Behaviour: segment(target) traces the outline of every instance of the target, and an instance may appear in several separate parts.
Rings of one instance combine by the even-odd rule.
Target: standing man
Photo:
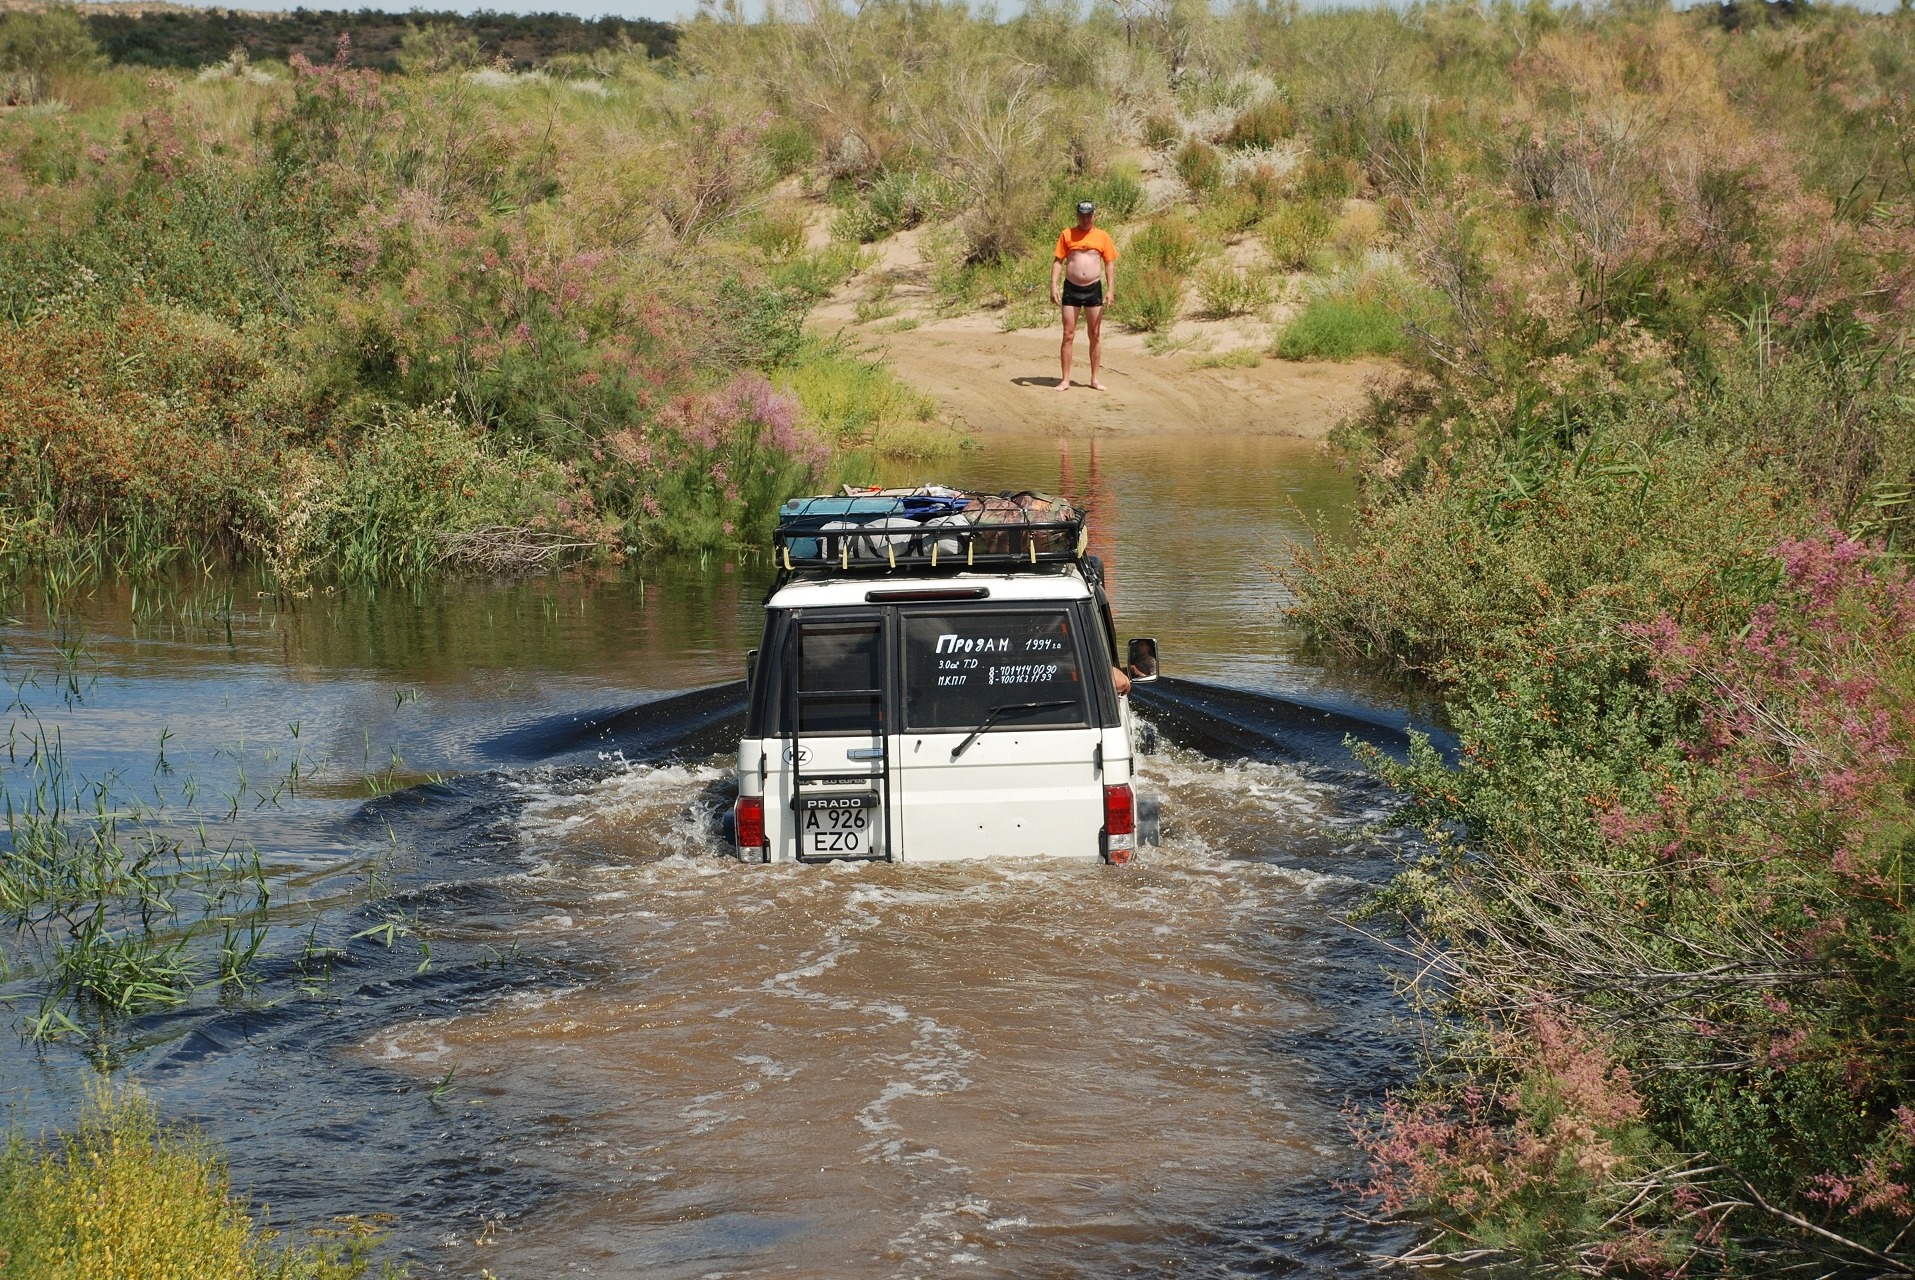
[[[1074,340],[1079,309],[1083,311],[1087,324],[1089,341],[1090,387],[1099,390],[1107,389],[1099,379],[1101,356],[1101,320],[1104,307],[1114,301],[1114,264],[1119,254],[1109,234],[1093,225],[1095,205],[1087,199],[1076,204],[1077,224],[1061,232],[1056,248],[1051,281],[1051,300],[1062,308],[1061,374],[1056,391],[1069,390]]]

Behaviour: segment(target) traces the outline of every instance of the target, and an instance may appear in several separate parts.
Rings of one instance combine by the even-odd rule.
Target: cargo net
[[[1075,561],[1086,544],[1085,518],[1068,499],[1034,492],[987,493],[930,486],[907,489],[864,489],[847,486],[840,494],[791,499],[781,507],[773,546],[780,570],[823,569],[879,571],[898,568],[956,570],[971,567],[1029,567]]]

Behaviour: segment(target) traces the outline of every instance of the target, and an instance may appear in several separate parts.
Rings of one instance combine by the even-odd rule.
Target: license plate
[[[871,854],[876,808],[876,795],[864,793],[847,795],[803,796],[800,801],[801,809],[800,835],[805,855],[813,857],[865,857]]]

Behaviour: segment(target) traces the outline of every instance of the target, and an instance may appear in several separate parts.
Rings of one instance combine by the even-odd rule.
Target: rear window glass
[[[1038,725],[1079,725],[1087,722],[1077,648],[1069,611],[974,612],[911,615],[904,619],[905,718],[908,729],[973,729],[995,708],[1008,704],[1061,702],[1065,705],[1040,711],[1007,713],[996,722],[1008,728]]]
[[[876,622],[803,623],[797,637],[799,678],[797,692],[799,733],[834,733],[879,732],[882,670],[881,624]]]

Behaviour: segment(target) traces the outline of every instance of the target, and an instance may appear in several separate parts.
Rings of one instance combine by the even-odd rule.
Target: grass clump
[[[1133,331],[1151,333],[1166,331],[1173,325],[1181,312],[1185,281],[1181,274],[1161,266],[1152,266],[1127,273],[1115,304],[1111,309],[1112,318]]]
[[[1233,185],[1218,192],[1202,206],[1198,213],[1197,226],[1208,243],[1229,243],[1260,222],[1262,211],[1254,192]]]
[[[816,160],[816,143],[811,131],[803,122],[789,119],[781,119],[774,122],[766,129],[760,141],[767,163],[774,174],[781,178],[804,172]]]
[[[1253,368],[1261,364],[1262,354],[1253,347],[1243,347],[1216,354],[1193,357],[1190,362],[1190,368],[1196,369]]]
[[[1295,130],[1296,124],[1294,113],[1286,102],[1276,97],[1265,97],[1242,110],[1218,139],[1221,145],[1230,148],[1267,148],[1290,137]]]
[[[1143,205],[1143,188],[1140,174],[1134,164],[1127,162],[1113,165],[1100,176],[1088,178],[1071,177],[1057,181],[1050,220],[1045,224],[1046,231],[1053,223],[1060,228],[1074,224],[1075,206],[1079,201],[1089,199],[1096,205],[1099,221],[1105,225],[1124,222],[1136,214]]]
[[[1146,146],[1159,151],[1168,150],[1183,138],[1183,128],[1173,112],[1153,112],[1145,117],[1141,126],[1141,137]]]
[[[834,227],[835,237],[857,243],[869,243],[917,226],[947,210],[955,198],[948,184],[935,176],[914,171],[887,172],[873,183],[860,200],[842,213]]]
[[[1363,356],[1396,354],[1402,348],[1404,339],[1400,319],[1382,302],[1349,295],[1323,295],[1312,300],[1284,328],[1276,343],[1276,353],[1288,360],[1346,360]]]
[[[0,1161],[0,1274],[49,1280],[349,1280],[372,1273],[374,1235],[349,1228],[305,1246],[282,1244],[277,1233],[257,1224],[231,1186],[225,1167],[204,1140],[162,1127],[152,1102],[131,1088],[113,1094],[102,1085],[89,1096],[74,1133],[43,1144],[12,1136]],[[404,1273],[388,1263],[377,1274],[394,1278]]]
[[[1259,226],[1259,235],[1275,266],[1280,270],[1297,271],[1309,268],[1313,255],[1326,243],[1332,220],[1322,205],[1312,202],[1299,202],[1284,205],[1266,217]]]
[[[1215,148],[1199,139],[1190,139],[1178,152],[1175,164],[1176,172],[1190,190],[1200,196],[1207,196],[1223,185],[1228,172]]]
[[[919,460],[953,456],[960,447],[960,438],[942,419],[935,398],[908,388],[879,360],[862,357],[835,343],[818,343],[785,376],[784,383],[810,420],[818,424],[837,448],[863,457]]]
[[[1208,247],[1196,226],[1187,217],[1171,216],[1151,222],[1133,236],[1124,251],[1123,264],[1132,270],[1161,270],[1181,276],[1187,274],[1206,254]]]
[[[1299,198],[1310,201],[1339,201],[1354,195],[1357,188],[1360,171],[1354,161],[1346,157],[1333,155],[1326,156],[1313,153],[1304,160],[1296,181],[1296,191]]]
[[[1253,271],[1217,263],[1205,267],[1196,277],[1196,286],[1201,305],[1201,313],[1208,318],[1221,319],[1258,312],[1272,303],[1274,297],[1267,277]]]

